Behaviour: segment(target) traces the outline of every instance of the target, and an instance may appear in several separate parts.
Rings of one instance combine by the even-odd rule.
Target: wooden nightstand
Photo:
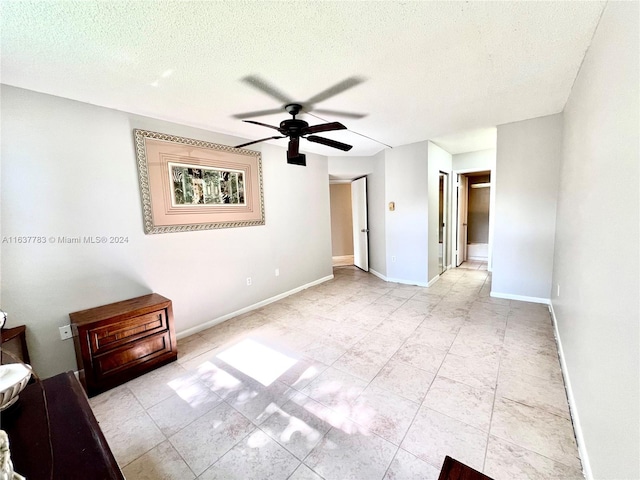
[[[177,359],[177,345],[175,335],[171,300],[155,293],[99,307],[72,313],[70,315],[80,379],[89,396],[93,396]]]

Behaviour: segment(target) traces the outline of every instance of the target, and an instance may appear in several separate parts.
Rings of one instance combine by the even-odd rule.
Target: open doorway
[[[330,187],[331,233],[333,266],[339,266],[354,265],[365,271],[369,271],[367,198],[366,176],[349,181],[331,181]]]
[[[448,195],[449,175],[444,172],[439,172],[439,213],[438,234],[439,238],[438,257],[438,267],[440,275],[446,271],[448,263],[448,259],[447,244],[448,244],[447,233],[448,203]]]
[[[457,202],[455,226],[456,230],[454,250],[456,259],[455,264],[459,266],[466,262],[482,263],[488,264],[490,260],[490,221],[492,197],[491,186],[491,171],[480,171],[476,172],[458,173],[456,182],[457,192],[456,196]]]

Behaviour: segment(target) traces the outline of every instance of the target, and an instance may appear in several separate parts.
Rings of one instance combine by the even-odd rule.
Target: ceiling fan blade
[[[363,118],[367,116],[367,114],[358,113],[354,112],[348,112],[332,110],[324,109],[315,109],[311,110],[315,113],[322,114],[337,116],[348,118],[358,119]]]
[[[305,103],[309,103],[311,104],[320,102],[334,96],[359,84],[365,81],[360,77],[350,77],[315,95],[306,101]]]
[[[241,148],[250,145],[268,140],[286,138],[283,136],[275,136],[271,137],[268,137],[261,139],[238,145],[233,148]]]
[[[348,128],[342,124],[338,122],[332,122],[318,125],[310,126],[303,129],[302,134],[303,135],[329,131],[340,130]]]
[[[244,120],[244,122],[258,125],[270,128],[280,131],[281,130],[277,127],[260,122],[251,120]]]
[[[277,109],[262,110],[258,111],[248,112],[232,115],[233,118],[242,119],[275,114],[284,113],[282,108]]]
[[[285,104],[291,103],[292,101],[289,97],[270,84],[265,80],[255,75],[250,75],[243,78],[242,77],[242,81],[263,92],[282,103]]]
[[[304,138],[314,143],[318,143],[338,149],[345,151],[350,151],[353,147],[347,144],[330,139],[322,137],[312,135]]]

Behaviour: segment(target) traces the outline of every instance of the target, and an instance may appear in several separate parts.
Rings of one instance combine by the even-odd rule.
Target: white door
[[[351,185],[353,226],[354,250],[354,265],[365,271],[369,271],[368,260],[368,238],[367,207],[366,177],[361,178],[353,181]]]
[[[468,207],[468,178],[464,175],[458,175],[458,208],[457,237],[456,260],[456,266],[460,266],[466,259],[467,255],[467,229]]]

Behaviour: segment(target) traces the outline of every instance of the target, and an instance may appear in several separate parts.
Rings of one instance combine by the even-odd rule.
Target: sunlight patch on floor
[[[259,382],[267,387],[294,365],[297,363],[297,359],[291,357],[266,346],[252,339],[245,339],[217,355],[218,358],[234,368],[251,377]]]

